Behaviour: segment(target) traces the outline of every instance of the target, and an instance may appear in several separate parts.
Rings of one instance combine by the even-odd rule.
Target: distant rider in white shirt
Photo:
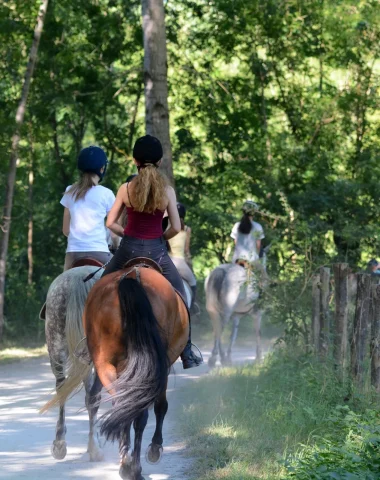
[[[251,263],[259,259],[261,244],[261,240],[265,237],[263,229],[261,225],[253,220],[253,216],[259,209],[258,205],[254,202],[248,199],[242,206],[243,215],[240,221],[235,224],[230,235],[234,240],[235,244],[234,255],[233,253],[232,263],[235,263],[240,260]]]
[[[78,169],[82,172],[79,181],[68,187],[60,203],[65,207],[63,221],[63,232],[68,238],[64,270],[71,268],[73,262],[81,258],[90,257],[95,259],[104,264],[108,262],[112,256],[109,250],[105,220],[115,201],[115,194],[109,189],[98,184],[105,175],[107,163],[107,156],[101,148],[96,146],[90,146],[81,151],[78,158]]]

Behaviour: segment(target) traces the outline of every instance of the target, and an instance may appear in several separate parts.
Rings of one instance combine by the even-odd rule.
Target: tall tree
[[[36,25],[25,76],[21,97],[18,106],[15,119],[16,126],[15,131],[12,137],[12,143],[10,159],[4,210],[1,228],[2,233],[1,237],[0,252],[0,340],[2,337],[4,322],[4,299],[6,266],[6,261],[8,249],[14,190],[15,185],[18,151],[21,135],[21,130],[24,120],[29,91],[38,52],[38,48],[42,32],[48,4],[48,0],[42,0],[38,14]]]
[[[165,14],[163,0],[142,0],[143,29],[144,35],[144,79],[145,91],[146,113],[145,117],[147,134],[155,136],[162,142],[164,154],[162,166],[161,167],[172,183],[174,182],[172,163],[172,151],[170,139],[170,134],[168,100],[167,67],[167,55],[165,21]]]

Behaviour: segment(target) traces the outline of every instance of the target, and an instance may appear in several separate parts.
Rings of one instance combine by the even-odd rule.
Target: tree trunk
[[[348,282],[349,266],[345,263],[340,264],[335,264],[333,267],[335,283],[335,324],[334,347],[334,360],[336,365],[344,369],[347,358],[348,332]]]
[[[317,274],[313,276],[312,283],[312,326],[311,331],[312,343],[315,354],[319,352],[320,330],[320,276],[321,275]]]
[[[378,393],[380,393],[380,285],[372,285],[372,292],[373,312],[371,330],[371,383]]]
[[[143,29],[144,35],[144,77],[146,112],[146,133],[156,137],[161,141],[164,153],[163,160],[160,168],[167,176],[171,183],[174,183],[172,164],[172,154],[170,138],[168,99],[167,68],[167,56],[165,22],[165,16],[163,0],[142,0]]]
[[[327,356],[329,347],[329,337],[330,333],[329,316],[329,309],[330,287],[330,269],[325,267],[321,267],[320,270],[320,341],[319,346],[321,355]]]
[[[24,121],[26,107],[30,86],[37,57],[38,48],[42,32],[47,8],[48,4],[48,0],[42,0],[38,15],[37,22],[34,32],[34,36],[31,48],[20,101],[17,110],[15,120],[16,126],[12,141],[11,152],[7,182],[5,202],[4,210],[1,228],[2,232],[0,248],[0,341],[2,337],[4,322],[4,298],[6,267],[6,263],[9,241],[11,218],[14,190],[16,175],[16,169],[21,127]]]
[[[352,374],[359,386],[363,386],[364,382],[364,363],[368,348],[368,328],[370,307],[371,285],[371,277],[367,274],[357,274],[357,296],[354,323],[353,336],[351,348],[351,366]]]
[[[29,211],[28,216],[28,235],[27,244],[28,266],[28,286],[32,285],[33,281],[33,197],[34,175],[34,147],[32,134],[30,134],[30,153],[31,157],[28,178],[28,207]]]

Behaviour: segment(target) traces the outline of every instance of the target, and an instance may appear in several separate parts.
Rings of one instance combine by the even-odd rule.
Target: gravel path
[[[52,480],[79,479],[90,478],[94,480],[119,480],[117,445],[107,443],[104,448],[105,460],[100,463],[90,463],[86,450],[87,446],[88,424],[87,410],[83,411],[84,403],[83,391],[69,401],[66,412],[68,453],[64,461],[57,461],[51,457],[50,447],[54,437],[57,411],[40,416],[37,409],[43,404],[54,385],[54,379],[47,357],[0,366],[0,479]],[[168,395],[169,409],[164,426],[164,454],[161,462],[154,466],[147,464],[144,457],[142,461],[144,479],[159,480],[187,480],[187,473],[191,468],[191,459],[185,456],[185,445],[181,438],[176,419],[181,413],[181,389],[188,383],[208,373],[207,364],[197,368],[184,371],[178,362],[175,366],[175,374],[170,375]],[[144,434],[143,453],[150,442],[153,434],[155,417],[151,411],[148,425]],[[237,361],[249,361],[253,359],[250,351],[240,349],[236,356]],[[205,360],[208,356],[206,351]]]

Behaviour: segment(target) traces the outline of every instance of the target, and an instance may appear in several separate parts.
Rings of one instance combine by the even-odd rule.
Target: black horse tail
[[[170,366],[167,354],[167,346],[162,339],[160,326],[154,315],[151,304],[145,291],[137,280],[129,278],[123,278],[119,283],[118,289],[124,341],[127,351],[127,356],[124,369],[120,374],[117,380],[112,386],[116,392],[113,408],[102,417],[101,433],[105,435],[108,440],[120,439],[121,433],[130,426],[134,419],[151,405],[166,388],[168,375]]]

